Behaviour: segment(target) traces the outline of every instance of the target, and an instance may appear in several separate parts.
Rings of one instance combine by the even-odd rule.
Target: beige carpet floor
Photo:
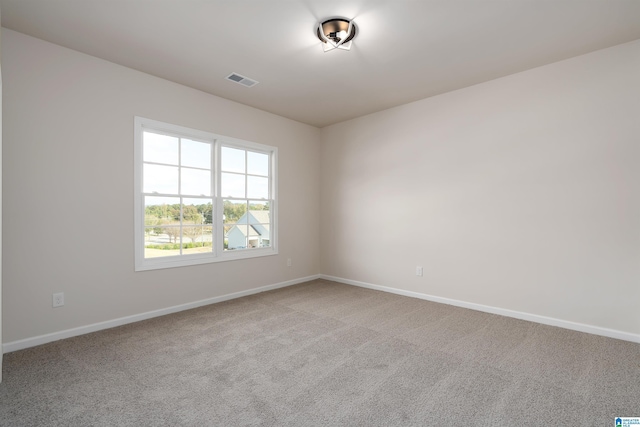
[[[288,426],[438,426],[447,425],[484,426],[613,426],[615,416],[640,416],[640,344],[612,339],[321,280],[310,282],[6,354],[0,394],[0,426],[238,426],[247,425]]]

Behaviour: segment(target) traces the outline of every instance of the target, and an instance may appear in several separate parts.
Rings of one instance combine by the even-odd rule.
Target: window
[[[174,267],[277,254],[276,198],[277,148],[142,118],[135,117],[135,271]]]

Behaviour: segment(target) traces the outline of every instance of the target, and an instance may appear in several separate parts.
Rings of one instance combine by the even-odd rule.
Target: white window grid
[[[179,126],[140,117],[135,117],[135,172],[134,176],[135,186],[134,232],[135,256],[135,271],[141,271],[201,264],[274,255],[278,254],[277,243],[277,148],[261,144]],[[143,135],[145,131],[211,144],[211,196],[191,195],[180,194],[182,174],[178,174],[178,193],[143,193],[143,164],[167,165],[162,163],[143,161]],[[180,203],[180,224],[172,227],[179,227],[181,237],[183,232],[183,199],[200,199],[212,202],[212,252],[196,254],[182,254],[182,245],[180,245],[180,255],[152,258],[144,258],[145,234],[145,200],[146,196],[178,198]],[[269,246],[240,250],[224,251],[224,237],[223,200],[243,201],[247,203],[247,210],[251,201],[265,202],[269,204],[270,223]],[[227,197],[221,194],[221,147],[227,147],[245,150],[245,173],[236,173],[245,176],[245,198]],[[248,151],[269,155],[268,176],[247,173],[247,161]],[[247,198],[248,176],[268,177],[268,199]],[[177,167],[182,168],[180,147]],[[209,170],[189,166],[186,168]]]

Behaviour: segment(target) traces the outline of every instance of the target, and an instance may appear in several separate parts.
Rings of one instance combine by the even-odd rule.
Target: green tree
[[[197,209],[199,213],[203,216],[205,225],[206,224],[212,224],[212,205],[213,204],[210,203],[206,204],[202,204],[197,206]]]
[[[182,214],[184,221],[190,221],[194,223],[201,223],[202,221],[202,216],[198,211],[196,206],[190,205],[184,205]]]
[[[250,204],[249,207],[250,210],[269,210],[269,204],[268,202],[265,204],[260,203],[258,204]]]
[[[237,221],[241,217],[245,214],[247,208],[247,204],[242,202],[240,203],[234,203],[225,199],[223,207],[225,218],[225,223],[233,223]]]

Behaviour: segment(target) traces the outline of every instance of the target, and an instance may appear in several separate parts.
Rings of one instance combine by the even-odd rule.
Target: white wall
[[[470,303],[511,310],[640,335],[640,108],[640,40],[352,120],[322,129],[321,169],[321,270],[325,275]],[[415,266],[424,266],[424,277],[415,277]]]
[[[2,30],[2,59],[4,83],[4,311],[3,338],[6,343],[73,328],[313,275],[319,274],[319,129],[299,123],[157,78],[8,30]],[[133,223],[133,121],[135,115],[279,147],[279,256],[134,273]],[[52,309],[52,292],[65,292],[65,307]],[[293,267],[286,268],[286,257],[293,257]]]
[[[0,60],[0,382],[2,382],[2,362],[3,358],[2,343],[2,323],[2,295],[3,291],[2,280],[2,83],[1,60]],[[0,35],[0,47],[1,45],[1,33]],[[1,48],[0,50],[0,57],[1,59]]]

